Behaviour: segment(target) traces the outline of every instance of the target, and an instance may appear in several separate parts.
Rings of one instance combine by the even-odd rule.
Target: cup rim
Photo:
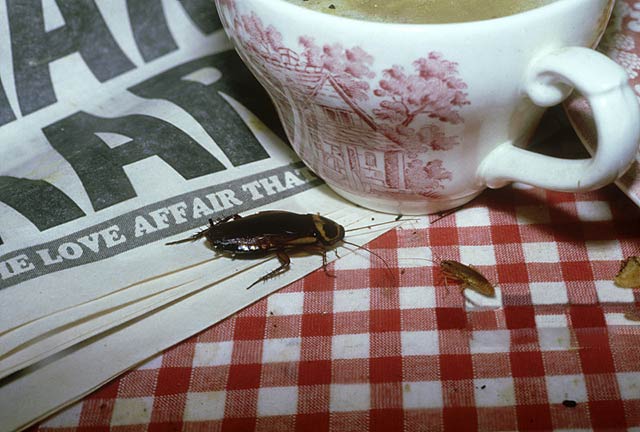
[[[521,20],[544,15],[566,7],[570,4],[585,2],[585,0],[556,0],[545,5],[513,14],[494,18],[470,21],[438,23],[408,23],[375,21],[330,14],[311,9],[298,5],[286,0],[257,0],[264,3],[268,3],[270,8],[282,10],[290,14],[297,13],[304,13],[316,18],[333,22],[337,25],[347,25],[356,23],[360,26],[391,27],[413,30],[433,28],[441,28],[459,26],[474,26],[489,24],[512,24]],[[591,0],[594,1],[607,1],[605,0]]]

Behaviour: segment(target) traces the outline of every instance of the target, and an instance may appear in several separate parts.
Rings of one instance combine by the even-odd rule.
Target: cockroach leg
[[[336,277],[336,275],[330,272],[329,272],[328,268],[327,251],[325,247],[321,245],[307,245],[300,248],[302,250],[309,253],[316,253],[322,256],[322,263],[323,269],[327,276],[332,277]]]
[[[271,271],[260,278],[251,284],[247,289],[251,288],[258,283],[265,281],[283,272],[288,270],[290,266],[290,258],[288,254],[283,250],[276,251],[276,255],[279,260],[281,265],[277,268]]]
[[[449,294],[449,290],[448,281],[449,279],[460,284],[459,287],[460,293],[463,297],[464,296],[464,292],[467,287],[463,280],[458,277],[454,274],[450,272],[448,272],[441,268],[444,278],[445,288],[447,292],[447,296]]]
[[[187,242],[191,242],[199,239],[205,236],[209,229],[210,228],[205,228],[189,237],[181,239],[171,242],[165,243],[165,245],[173,245]],[[210,223],[212,223],[213,224],[211,219],[209,219]]]

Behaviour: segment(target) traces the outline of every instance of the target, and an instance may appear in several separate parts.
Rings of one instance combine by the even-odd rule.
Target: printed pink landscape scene
[[[285,46],[281,32],[271,24],[266,24],[253,12],[240,14],[236,8],[242,3],[231,0],[221,0],[221,6],[228,9],[226,17],[233,17],[233,23],[225,23],[233,32],[232,38],[243,48],[244,60],[269,92],[280,112],[282,122],[296,152],[318,175],[350,192],[363,192],[385,196],[396,193],[417,195],[437,199],[454,175],[445,163],[445,153],[461,144],[460,132],[453,133],[464,121],[459,108],[469,104],[466,83],[459,78],[457,64],[444,58],[440,53],[432,51],[413,61],[410,68],[392,64],[376,73],[373,68],[375,58],[359,46],[347,47],[339,43],[322,43],[309,36],[299,35],[296,46]]]

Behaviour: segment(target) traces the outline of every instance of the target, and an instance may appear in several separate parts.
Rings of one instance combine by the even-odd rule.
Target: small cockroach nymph
[[[488,297],[495,297],[495,286],[489,282],[485,276],[472,266],[463,264],[454,260],[442,260],[440,263],[440,269],[446,279],[448,278],[463,284],[463,289],[468,288],[478,293]]]
[[[438,258],[436,261],[426,258],[416,258],[429,261],[437,265],[444,278],[445,284],[450,280],[457,282],[461,284],[461,290],[469,289],[487,297],[495,297],[495,287],[481,272],[471,265],[466,265],[457,261],[448,259],[442,259]]]
[[[321,254],[323,261],[323,267],[327,275],[327,251],[339,243],[349,244],[364,249],[383,260],[387,264],[382,257],[367,249],[345,240],[345,230],[343,226],[328,218],[315,214],[301,214],[285,211],[264,211],[244,217],[236,214],[214,221],[210,218],[208,227],[187,238],[168,243],[170,245],[206,238],[215,251],[232,257],[241,256],[249,258],[275,254],[280,262],[280,266],[260,278],[247,288],[250,288],[259,282],[264,281],[286,271],[290,266],[290,252],[301,251]]]

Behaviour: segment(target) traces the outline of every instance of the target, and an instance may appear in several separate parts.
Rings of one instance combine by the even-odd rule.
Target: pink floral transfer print
[[[348,48],[340,44],[318,44],[312,37],[300,35],[297,47],[284,46],[282,34],[272,25],[265,25],[255,13],[239,14],[235,0],[220,0],[220,6],[228,8],[235,21],[226,27],[232,29],[232,38],[245,49],[246,61],[268,90],[275,101],[288,134],[296,151],[321,177],[333,180],[340,185],[349,184],[352,190],[386,194],[391,190],[401,193],[417,193],[435,199],[453,177],[440,155],[460,145],[460,136],[446,132],[453,126],[464,123],[459,108],[470,103],[466,92],[467,86],[458,76],[457,64],[447,60],[438,52],[431,52],[413,62],[411,70],[397,64],[385,69],[377,76],[373,68],[375,58],[359,46]]]

